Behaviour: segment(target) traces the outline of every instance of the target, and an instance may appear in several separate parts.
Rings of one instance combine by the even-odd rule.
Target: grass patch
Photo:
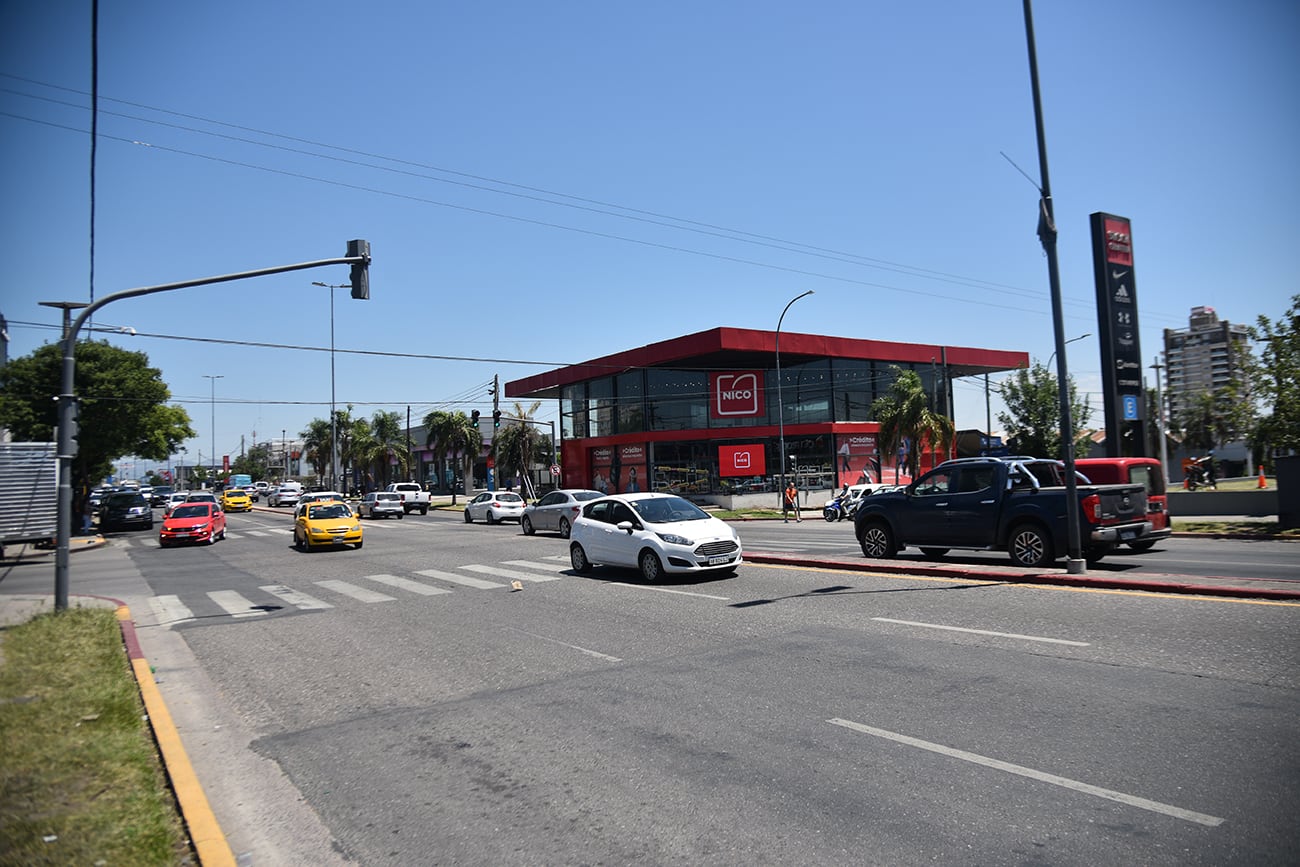
[[[1171,522],[1171,527],[1174,532],[1214,534],[1228,534],[1251,537],[1281,539],[1300,539],[1300,530],[1282,530],[1277,520],[1238,521],[1181,520],[1176,519]]]
[[[197,863],[159,758],[113,609],[76,608],[42,615],[4,631],[3,666],[0,670],[0,741],[6,754],[0,766],[0,865],[92,864],[169,865]]]

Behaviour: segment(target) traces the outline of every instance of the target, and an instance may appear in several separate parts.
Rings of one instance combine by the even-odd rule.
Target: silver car
[[[505,520],[521,521],[525,507],[524,501],[520,495],[509,491],[483,492],[467,502],[464,512],[465,523],[472,523],[476,520],[483,519],[489,524],[495,524]]]
[[[358,516],[364,518],[396,517],[401,520],[404,516],[405,512],[401,495],[396,492],[384,491],[368,492],[358,505]]]
[[[533,535],[538,530],[558,532],[563,538],[569,538],[573,522],[580,512],[583,503],[603,496],[599,491],[584,489],[561,489],[550,492],[534,503],[527,506],[521,519],[522,531],[528,535]]]

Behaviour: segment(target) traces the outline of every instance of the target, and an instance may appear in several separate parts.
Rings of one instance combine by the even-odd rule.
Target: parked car
[[[165,548],[184,543],[198,543],[213,544],[219,539],[224,539],[226,535],[226,519],[224,511],[215,503],[197,501],[181,503],[175,506],[164,519],[159,538],[160,546]]]
[[[1149,550],[1157,542],[1172,536],[1169,518],[1167,489],[1163,466],[1158,459],[1146,457],[1119,457],[1075,459],[1076,471],[1085,475],[1091,482],[1099,484],[1141,484],[1145,487],[1147,496],[1147,518],[1152,524],[1152,532],[1140,540],[1128,542],[1128,547],[1139,552]]]
[[[508,491],[482,492],[465,504],[464,517],[465,523],[472,523],[476,520],[483,519],[489,524],[495,524],[505,520],[521,521],[526,506],[520,494]]]
[[[174,490],[172,486],[166,485],[153,486],[150,499],[152,507],[165,507],[169,498]]]
[[[299,498],[295,508],[295,517],[303,513],[307,505],[318,502],[326,502],[330,501],[345,502],[346,498],[341,492],[323,490],[303,493]]]
[[[99,514],[99,527],[101,531],[123,528],[152,529],[153,523],[152,507],[147,499],[141,494],[135,491],[125,491],[111,494],[104,498],[101,504]]]
[[[222,491],[220,497],[220,505],[224,512],[232,512],[252,511],[252,502],[247,492],[240,488],[232,488]]]
[[[396,517],[400,520],[406,514],[400,493],[389,491],[374,491],[366,494],[357,507],[358,516],[364,518]]]
[[[271,491],[268,497],[268,507],[278,507],[283,505],[296,506],[303,493],[301,485],[294,483],[283,483]]]
[[[564,538],[570,538],[572,523],[581,512],[583,504],[603,496],[599,491],[585,489],[559,489],[548,493],[535,503],[527,505],[520,521],[524,534],[533,535],[537,530],[557,531]]]
[[[570,539],[570,556],[573,569],[582,574],[597,565],[637,568],[646,582],[653,582],[668,574],[713,573],[732,574],[743,561],[742,545],[737,530],[682,497],[662,493],[633,493],[604,497],[587,503],[573,524]]]
[[[360,521],[347,504],[340,501],[321,501],[307,504],[302,512],[295,517],[294,544],[299,551],[307,551],[319,547],[336,547],[346,544],[352,544],[359,550],[363,545],[363,531]]]

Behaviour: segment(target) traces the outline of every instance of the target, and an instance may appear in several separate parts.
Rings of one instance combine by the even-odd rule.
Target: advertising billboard
[[[710,416],[714,419],[720,419],[764,416],[766,412],[763,383],[763,371],[745,371],[715,372],[710,374],[709,386],[710,392]]]
[[[1099,212],[1091,215],[1091,223],[1099,330],[1107,457],[1145,456],[1146,440],[1143,428],[1145,408],[1142,358],[1139,337],[1138,315],[1131,222],[1126,218]]]
[[[766,474],[765,446],[761,443],[754,444],[728,445],[719,445],[719,474],[724,477],[756,476]]]

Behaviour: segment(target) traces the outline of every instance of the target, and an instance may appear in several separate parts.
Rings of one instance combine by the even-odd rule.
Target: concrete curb
[[[904,565],[880,561],[853,561],[825,560],[750,552],[744,554],[745,561],[763,564],[800,566],[820,569],[936,577],[1018,584],[1032,584],[1102,589],[1113,589],[1235,598],[1256,598],[1272,600],[1300,600],[1300,587],[1295,590],[1196,583],[1190,581],[1112,578],[1060,573],[1015,573],[1002,571],[969,569],[957,565],[945,566]]]

